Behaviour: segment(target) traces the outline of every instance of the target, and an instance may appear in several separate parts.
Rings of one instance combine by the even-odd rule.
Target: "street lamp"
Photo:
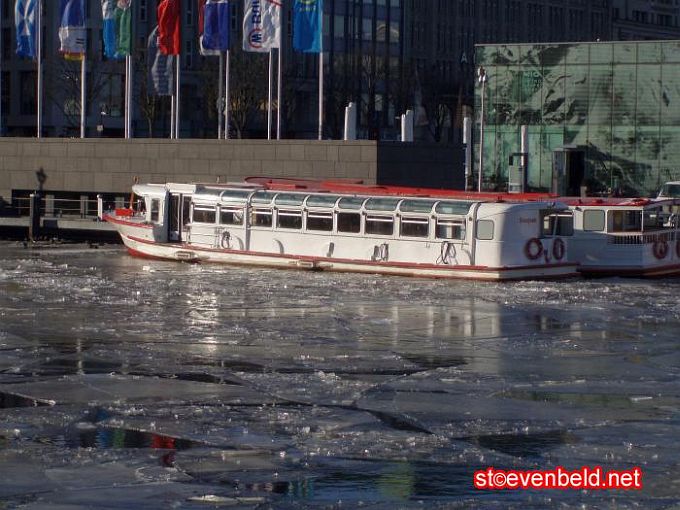
[[[488,78],[484,67],[480,66],[478,69],[478,81],[481,86],[480,131],[479,159],[478,180],[478,191],[482,192],[483,163],[484,128],[484,115],[485,93],[486,85]]]
[[[101,102],[100,107],[100,114],[99,123],[97,126],[97,130],[99,134],[100,137],[103,136],[104,128],[104,119],[108,114],[108,108],[106,104]]]

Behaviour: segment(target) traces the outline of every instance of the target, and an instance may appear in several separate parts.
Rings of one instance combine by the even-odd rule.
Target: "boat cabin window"
[[[583,231],[605,231],[605,214],[604,210],[594,209],[596,210],[583,210]]]
[[[314,207],[333,208],[338,200],[339,196],[327,195],[312,195],[306,198],[306,207]]]
[[[643,229],[641,225],[642,219],[642,210],[610,210],[609,213],[610,218],[611,232],[639,232]]]
[[[243,225],[243,208],[229,207],[222,206],[220,209],[220,223],[226,225]]]
[[[254,193],[250,200],[252,204],[271,204],[273,199],[276,194],[272,192],[262,191],[258,191]]]
[[[573,216],[570,212],[564,211],[541,211],[542,216],[543,218],[541,235],[542,237],[551,236],[573,236]]]
[[[306,195],[287,193],[281,193],[276,196],[275,200],[275,204],[277,205],[298,206],[302,206]]]
[[[362,205],[366,200],[365,198],[355,197],[342,197],[338,203],[338,208],[346,210],[357,210],[361,209]]]
[[[365,207],[366,210],[375,211],[395,211],[401,199],[384,198],[371,198],[366,201]]]
[[[307,230],[316,231],[324,231],[328,232],[332,231],[333,227],[333,212],[315,212],[311,211],[307,213],[307,222],[306,226]]]
[[[273,215],[271,209],[256,209],[258,208],[252,210],[251,223],[253,226],[271,228],[273,224],[272,219]]]
[[[302,210],[283,210],[279,210],[277,214],[277,227],[283,229],[302,230]]]
[[[225,190],[221,195],[222,201],[228,201],[235,202],[233,201],[241,202],[246,201],[249,196],[253,191],[250,190]]]
[[[151,198],[150,215],[150,221],[153,222],[157,223],[159,222],[160,214],[160,199],[154,198],[152,200]]]
[[[644,230],[652,230],[664,228],[664,226],[669,226],[671,217],[670,213],[663,212],[661,208],[655,208],[653,209],[647,209],[643,211],[643,226]]]
[[[406,237],[410,237],[425,238],[429,237],[429,219],[426,217],[402,217],[400,227],[400,235]]]
[[[494,222],[491,220],[477,220],[477,239],[482,240],[494,240]]]
[[[437,219],[436,226],[435,235],[437,239],[458,240],[465,240],[465,222],[461,220]]]
[[[337,228],[338,232],[345,233],[359,233],[361,228],[361,216],[359,213],[349,212],[338,212],[337,217]]]
[[[439,214],[454,215],[466,215],[473,203],[471,202],[464,202],[460,201],[456,202],[450,201],[442,201],[437,204],[435,208],[435,212]]]
[[[365,219],[365,233],[375,235],[392,236],[394,233],[394,218],[391,216],[367,215]]]
[[[430,213],[435,203],[434,201],[426,200],[404,200],[401,204],[399,208],[401,212],[428,213]]]
[[[216,222],[216,211],[215,207],[203,206],[198,206],[194,205],[192,216],[192,221],[195,223],[209,223],[211,224]]]

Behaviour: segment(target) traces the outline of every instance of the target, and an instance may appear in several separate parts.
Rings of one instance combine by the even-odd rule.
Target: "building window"
[[[34,71],[22,71],[20,75],[21,92],[20,109],[20,113],[23,115],[35,115],[37,110],[36,103],[36,83],[37,73]]]
[[[142,23],[147,21],[147,0],[138,0],[139,9],[138,14],[139,12],[139,19]]]

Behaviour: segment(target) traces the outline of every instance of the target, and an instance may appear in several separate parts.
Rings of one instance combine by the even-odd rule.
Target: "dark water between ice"
[[[26,249],[19,244],[0,241],[0,508],[477,508],[601,508],[665,508],[680,504],[680,281],[609,280],[494,284],[234,268],[145,261],[131,258],[118,246],[57,245]],[[549,491],[477,492],[471,483],[475,469],[549,469],[559,465],[569,469],[599,465],[606,469],[643,468],[643,491]]]

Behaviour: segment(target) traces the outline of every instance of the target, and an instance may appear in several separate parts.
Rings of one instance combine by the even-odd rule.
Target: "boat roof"
[[[298,178],[272,178],[255,176],[244,179],[248,183],[261,185],[263,189],[271,191],[279,191],[317,193],[331,193],[354,194],[372,196],[424,198],[462,200],[478,202],[510,202],[515,203],[538,202],[553,202],[557,201],[557,196],[543,193],[535,193],[513,194],[497,192],[469,192],[460,190],[364,184],[362,180],[342,179],[326,179],[322,180]]]

